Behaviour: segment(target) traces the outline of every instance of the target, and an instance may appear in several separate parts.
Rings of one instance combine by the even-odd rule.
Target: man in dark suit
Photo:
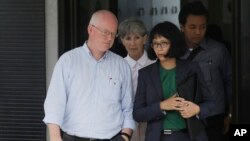
[[[208,14],[207,9],[203,6],[201,2],[193,2],[189,3],[182,8],[179,14],[179,19],[181,30],[185,37],[186,42],[188,46],[188,50],[183,58],[194,61],[199,63],[201,69],[211,93],[216,97],[215,106],[212,112],[212,116],[207,119],[207,125],[206,130],[210,141],[223,141],[223,132],[226,133],[227,132],[232,115],[232,70],[231,59],[229,54],[226,48],[223,44],[211,39],[205,37],[207,27],[208,19]]]
[[[180,60],[176,58],[182,56],[185,50],[185,41],[178,28],[173,24],[169,22],[164,22],[156,25],[151,31],[149,39],[151,46],[149,52],[151,59],[158,58],[157,62],[150,65],[140,70],[138,80],[138,85],[135,98],[133,116],[136,121],[141,122],[147,122],[146,136],[145,141],[189,141],[193,140],[200,141],[207,141],[203,124],[203,119],[209,116],[214,104],[214,97],[210,95],[209,91],[199,67],[198,64],[190,61]]]

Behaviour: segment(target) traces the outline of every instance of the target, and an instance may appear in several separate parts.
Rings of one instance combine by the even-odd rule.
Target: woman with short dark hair
[[[151,47],[149,50],[151,57],[156,57],[158,61],[140,70],[138,80],[138,85],[135,98],[133,114],[134,119],[139,122],[147,122],[146,141],[189,141],[193,140],[200,141],[206,141],[207,139],[204,131],[203,120],[209,115],[213,105],[214,98],[210,95],[199,67],[197,63],[177,59],[185,53],[186,46],[184,38],[177,27],[173,24],[169,22],[161,22],[152,28],[149,39]]]

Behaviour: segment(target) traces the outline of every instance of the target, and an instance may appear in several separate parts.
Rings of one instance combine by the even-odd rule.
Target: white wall
[[[48,87],[53,70],[55,64],[58,59],[58,0],[45,0],[45,17],[46,25],[45,23],[46,29],[45,38],[46,54],[46,85],[48,89]],[[47,141],[49,141],[48,135],[47,137]]]
[[[136,17],[142,20],[149,31],[150,31],[153,26],[158,23],[164,21],[169,21],[173,23],[178,27],[179,27],[178,16],[180,9],[180,0],[135,0],[131,1],[127,0],[119,0],[118,3],[118,17],[119,21],[122,21],[127,18],[132,17]]]

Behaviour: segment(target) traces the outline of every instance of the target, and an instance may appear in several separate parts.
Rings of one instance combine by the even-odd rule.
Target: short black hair
[[[167,21],[159,23],[153,27],[150,33],[149,40],[150,45],[152,44],[153,40],[156,36],[162,36],[169,40],[170,42],[170,48],[168,52],[165,56],[165,57],[176,58],[183,56],[186,50],[186,44],[183,35],[177,27],[177,26],[170,22]],[[150,59],[154,59],[153,60],[157,58],[155,53],[152,47],[149,47],[148,50],[148,54]]]
[[[184,26],[185,26],[185,25],[187,21],[187,17],[190,15],[203,16],[207,17],[206,18],[208,22],[209,16],[209,14],[205,6],[199,1],[196,1],[188,3],[182,7],[179,13],[178,20],[179,18],[179,23]]]

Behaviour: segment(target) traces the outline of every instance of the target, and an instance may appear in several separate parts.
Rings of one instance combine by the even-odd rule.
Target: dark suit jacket
[[[159,69],[159,62],[156,62],[140,70],[139,69],[138,85],[136,94],[135,98],[133,115],[134,119],[138,122],[147,122],[146,141],[160,141],[161,132],[163,124],[164,113],[160,110],[160,103],[163,99],[163,93],[162,86],[160,78]],[[193,117],[186,120],[187,124],[188,132],[191,138],[192,139],[196,139],[202,141],[206,140],[206,137],[204,133],[202,120],[207,117],[210,113],[213,107],[214,103],[213,104],[214,98],[210,95],[202,75],[198,64],[189,61],[177,60],[176,75],[177,89],[181,97],[194,102],[200,106],[199,120],[197,117]]]
[[[215,107],[212,112],[212,116],[213,115],[227,114],[228,110],[228,106],[233,103],[232,86],[232,67],[231,58],[228,52],[228,51],[224,45],[220,43],[208,38],[204,38],[200,44],[201,49],[199,53],[196,55],[192,61],[197,62],[199,63],[201,70],[211,94],[215,96]],[[184,59],[188,58],[189,52],[187,52],[183,59]]]

